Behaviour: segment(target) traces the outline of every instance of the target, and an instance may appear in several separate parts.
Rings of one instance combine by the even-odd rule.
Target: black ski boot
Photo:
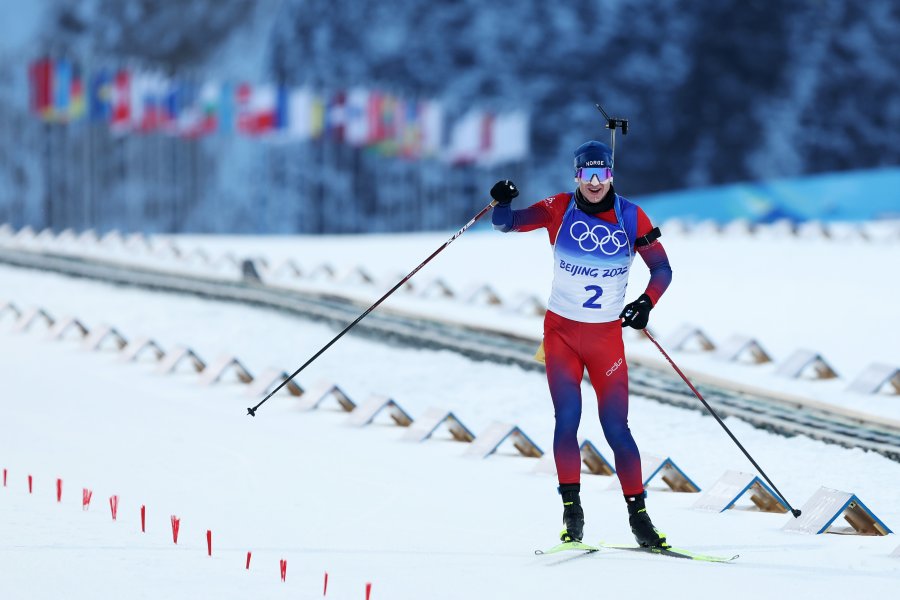
[[[638,496],[625,496],[629,514],[629,523],[633,534],[637,542],[640,546],[649,548],[666,546],[666,535],[655,528],[645,507],[645,493]]]
[[[562,484],[557,488],[562,497],[564,506],[563,519],[565,527],[561,534],[560,538],[562,542],[582,541],[583,537],[584,521],[584,513],[580,501],[580,484]]]

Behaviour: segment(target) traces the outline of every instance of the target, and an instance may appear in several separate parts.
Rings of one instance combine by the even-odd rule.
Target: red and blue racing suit
[[[560,484],[580,483],[581,460],[577,434],[582,412],[581,384],[585,368],[597,397],[599,417],[607,441],[613,451],[616,470],[625,495],[637,495],[643,492],[639,451],[628,426],[628,378],[624,350],[620,314],[624,306],[628,274],[636,251],[650,269],[650,280],[645,292],[655,305],[671,281],[672,273],[664,247],[657,241],[646,242],[653,226],[643,210],[616,194],[613,209],[592,215],[579,210],[572,193],[561,193],[543,200],[523,210],[512,210],[509,205],[494,207],[492,219],[495,229],[502,231],[529,231],[546,227],[554,253],[554,280],[544,324],[544,346],[548,383],[555,411],[554,456]]]

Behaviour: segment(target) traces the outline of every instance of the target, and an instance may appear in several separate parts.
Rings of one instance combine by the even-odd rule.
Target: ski
[[[680,548],[670,546],[658,547],[643,547],[634,545],[620,544],[614,544],[599,542],[599,548],[615,549],[648,553],[677,558],[707,562],[724,563],[730,562],[738,558],[739,555],[728,557],[703,554],[694,552]]]
[[[600,547],[591,545],[576,541],[572,541],[570,542],[563,542],[545,550],[538,549],[534,551],[534,555],[547,555],[567,551],[581,551],[585,553],[591,553],[599,551]]]

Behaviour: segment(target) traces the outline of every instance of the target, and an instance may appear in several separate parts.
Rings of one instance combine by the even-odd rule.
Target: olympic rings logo
[[[593,227],[589,227],[584,221],[575,221],[570,227],[570,234],[573,239],[578,242],[580,248],[586,252],[591,252],[599,248],[605,254],[611,256],[616,254],[621,249],[627,246],[628,240],[624,231],[620,230],[612,231],[606,226],[602,224],[598,224]],[[601,231],[605,233],[601,238],[600,234]]]

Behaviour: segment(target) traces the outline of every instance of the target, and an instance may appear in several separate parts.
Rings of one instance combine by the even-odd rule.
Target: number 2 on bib
[[[592,285],[588,285],[590,286],[585,286],[585,290],[592,293],[592,295],[587,301],[583,303],[582,307],[593,309],[598,309],[602,308],[602,305],[596,301],[602,296],[603,291],[600,286]]]

